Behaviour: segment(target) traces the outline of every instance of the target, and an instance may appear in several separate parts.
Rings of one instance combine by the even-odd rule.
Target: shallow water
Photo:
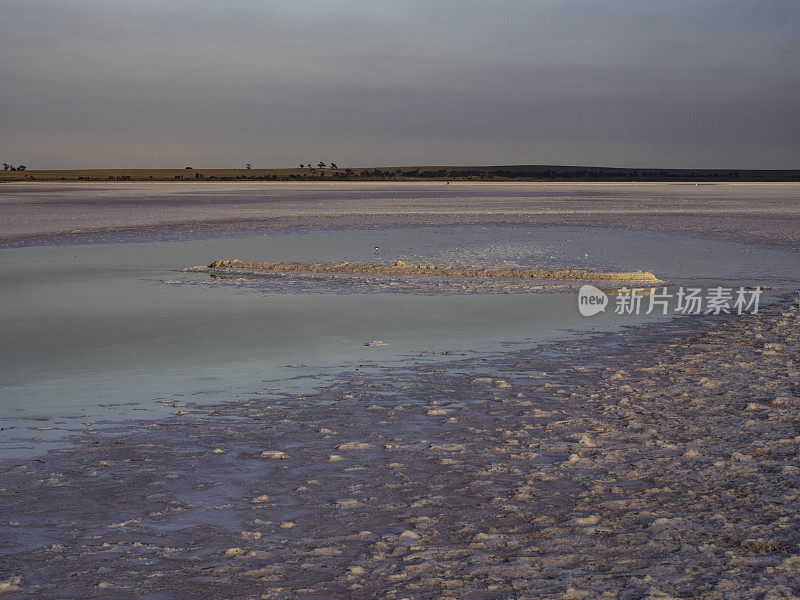
[[[625,270],[644,269],[672,282],[759,284],[795,287],[799,274],[794,255],[736,244],[622,230],[567,227],[463,226],[301,231],[223,239],[0,249],[0,302],[4,308],[0,321],[0,393],[2,397],[2,455],[8,457],[43,450],[83,423],[166,415],[178,408],[155,401],[210,403],[260,391],[307,393],[345,369],[365,369],[430,352],[493,352],[509,343],[532,344],[589,330],[614,328],[651,318],[603,314],[587,319],[579,316],[574,296],[561,294],[423,295],[393,294],[290,294],[201,285],[165,285],[163,281],[207,282],[205,275],[178,272],[181,268],[220,259],[380,262],[401,259],[497,265],[507,261],[523,265]],[[384,340],[389,346],[371,347],[363,345],[374,340]]]

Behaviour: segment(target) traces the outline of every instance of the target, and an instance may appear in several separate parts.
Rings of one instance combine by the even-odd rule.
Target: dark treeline
[[[536,167],[514,166],[510,167],[426,168],[375,168],[316,171],[312,170],[305,173],[292,173],[285,175],[241,176],[227,179],[308,180],[401,180],[406,179],[429,180],[534,181],[773,181],[800,181],[800,170],[736,170],[674,169],[630,169],[579,167]]]
[[[800,170],[714,170],[692,169],[635,169],[564,167],[513,167],[425,168],[380,168],[325,170],[310,170],[285,174],[261,174],[229,176],[215,176],[199,177],[209,180],[336,180],[395,180],[414,179],[418,180],[539,181],[699,181],[800,181]]]

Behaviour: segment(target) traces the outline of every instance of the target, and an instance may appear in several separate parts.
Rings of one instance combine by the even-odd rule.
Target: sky
[[[800,0],[738,1],[694,0],[412,1],[351,0],[305,1],[0,0],[0,160],[33,168],[234,168],[249,163],[258,168],[289,167],[309,162],[332,161],[342,166],[488,165],[544,164],[682,168],[800,168]]]

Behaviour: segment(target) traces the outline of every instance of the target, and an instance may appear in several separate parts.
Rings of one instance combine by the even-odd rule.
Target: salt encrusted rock
[[[480,541],[487,541],[502,540],[506,538],[505,534],[494,533],[490,533],[480,532],[475,535],[475,540]]]
[[[18,576],[13,576],[7,580],[0,583],[0,594],[16,592],[22,591],[21,583],[22,579]]]
[[[389,344],[381,340],[375,340],[370,342],[364,343],[364,346],[369,347],[384,347],[389,346]]]
[[[321,547],[313,550],[309,553],[313,556],[320,556],[331,557],[340,556],[343,552],[337,548],[333,547]]]
[[[455,443],[444,443],[446,444],[431,445],[429,449],[435,452],[442,452],[461,453],[465,451],[465,447],[461,444]]]
[[[289,458],[289,457],[286,453],[282,451],[269,450],[267,451],[263,451],[260,456],[266,459],[285,460]]]
[[[335,446],[335,450],[346,451],[364,450],[367,449],[374,448],[374,444],[359,442],[355,441],[341,444]]]

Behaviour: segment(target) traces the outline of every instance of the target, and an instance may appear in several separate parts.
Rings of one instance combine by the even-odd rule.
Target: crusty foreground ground
[[[107,432],[85,431],[75,448],[6,466],[0,476],[3,537],[0,570],[10,577],[2,589],[12,598],[480,598],[771,599],[800,596],[800,298],[791,294],[781,303],[754,315],[705,323],[685,320],[486,358],[385,369],[370,375],[351,374],[314,396],[268,399],[262,396],[209,409],[176,406],[173,419]]]
[[[590,183],[420,183],[181,183],[165,184],[129,183],[57,183],[41,184],[17,183],[0,185],[0,247],[40,244],[135,240],[145,238],[169,239],[297,227],[506,223],[514,224],[614,226],[660,231],[673,231],[800,250],[800,184]]]

